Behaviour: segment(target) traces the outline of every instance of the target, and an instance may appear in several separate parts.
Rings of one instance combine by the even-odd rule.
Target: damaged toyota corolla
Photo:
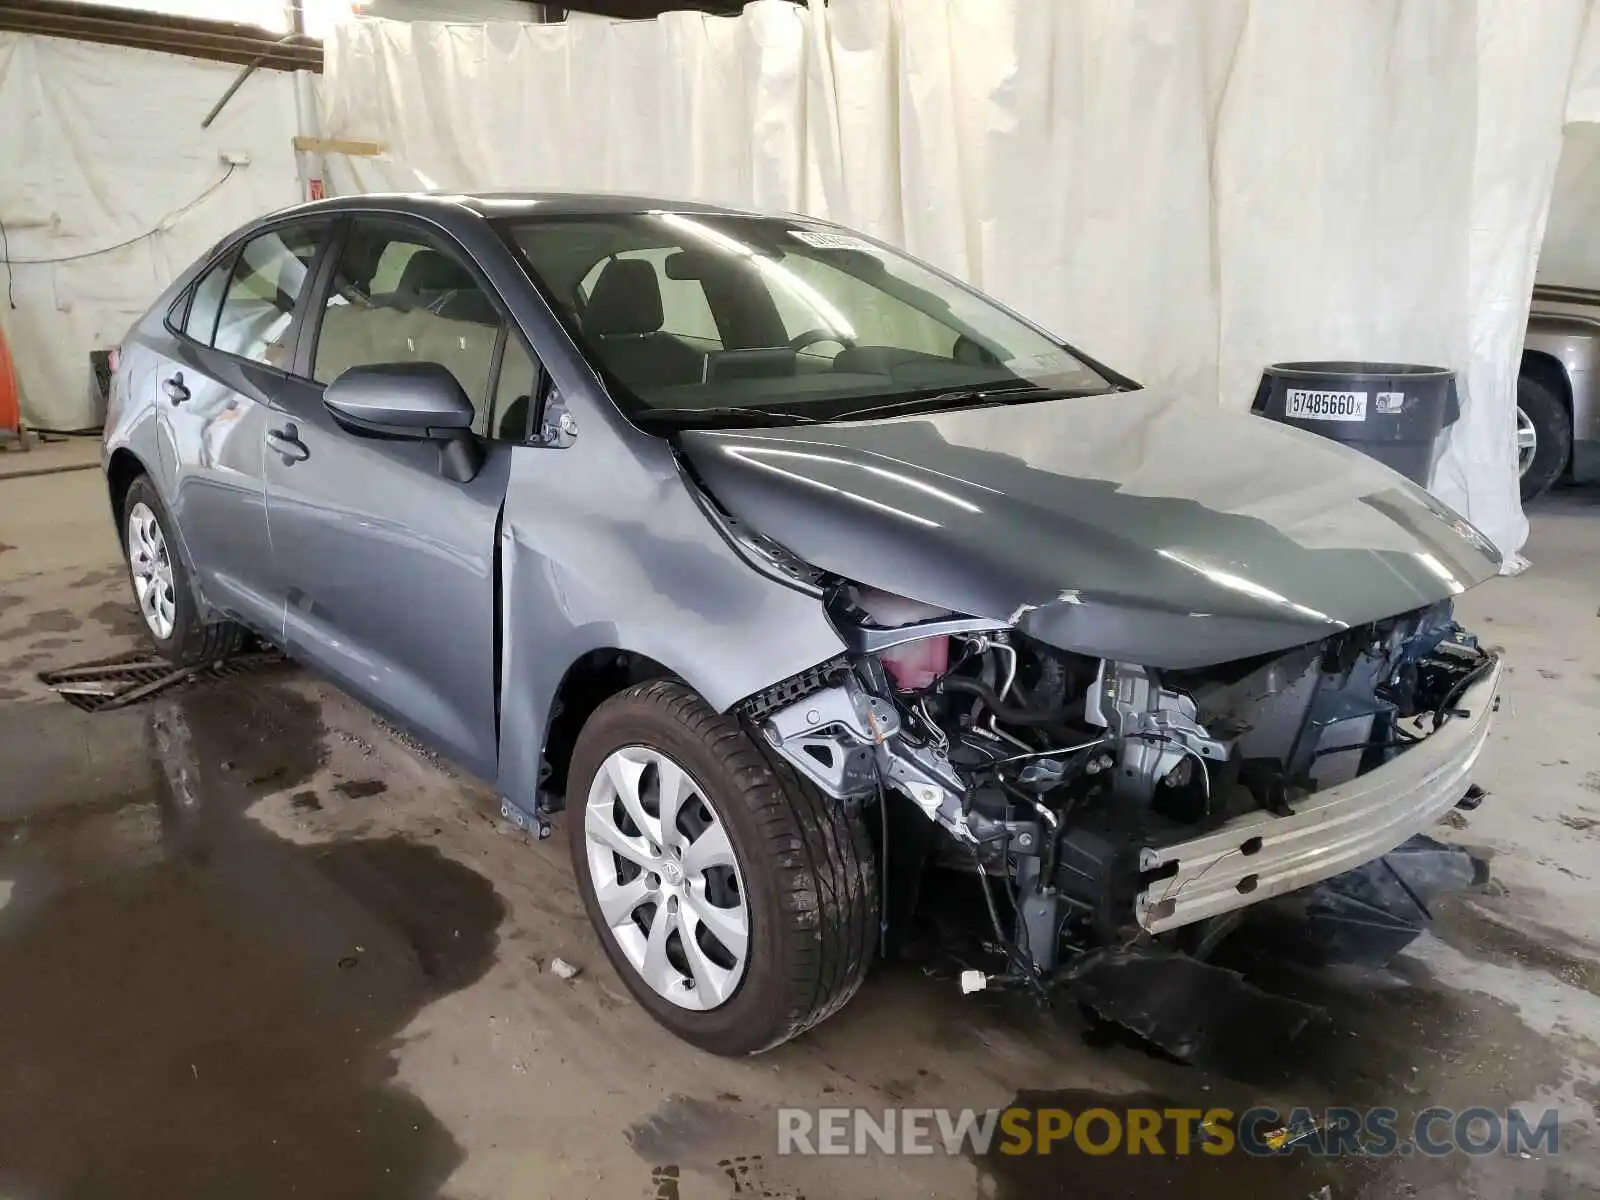
[[[672,1032],[716,1053],[755,1053],[803,1032],[844,1005],[936,871],[969,905],[1005,964],[979,975],[1044,991],[1115,950],[1201,961],[1249,905],[1321,886],[1390,853],[1468,796],[1499,688],[1499,662],[1452,619],[1452,598],[1496,572],[1497,553],[1472,526],[1399,476],[1341,446],[1205,402],[1144,389],[942,273],[862,235],[816,220],[617,196],[363,196],[308,205],[264,219],[225,240],[180,278],[120,347],[107,430],[105,468],[137,598],[156,644],[181,661],[219,657],[252,633],[310,665],[499,789],[504,815],[540,834],[567,823],[578,886],[607,954],[638,1001]]]

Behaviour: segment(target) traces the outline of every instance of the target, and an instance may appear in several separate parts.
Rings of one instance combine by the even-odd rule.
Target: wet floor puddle
[[[1048,1155],[990,1153],[974,1158],[987,1195],[997,1200],[1070,1196],[1084,1200],[1157,1194],[1163,1188],[1200,1200],[1240,1197],[1279,1200],[1471,1196],[1561,1198],[1594,1195],[1584,1179],[1598,1160],[1589,1122],[1568,1123],[1586,1104],[1565,1109],[1560,1157],[1535,1162],[1514,1154],[1475,1160],[1456,1153],[1442,1159],[1402,1153],[1378,1157],[1318,1153],[1314,1135],[1280,1156],[1193,1153],[1178,1156],[1172,1109],[1194,1112],[1222,1109],[1221,1124],[1234,1132],[1243,1113],[1260,1106],[1278,1114],[1253,1128],[1279,1131],[1297,1108],[1319,1118],[1331,1108],[1392,1109],[1402,1142],[1421,1111],[1435,1105],[1457,1110],[1528,1105],[1569,1074],[1570,1057],[1563,1045],[1532,1032],[1513,1008],[1485,995],[1444,987],[1419,964],[1403,957],[1388,969],[1299,967],[1270,956],[1244,937],[1218,957],[1266,989],[1320,1006],[1323,1015],[1288,1046],[1257,1055],[1241,1040],[1226,1059],[1199,1066],[1174,1062],[1132,1036],[1098,1023],[1079,1027],[1079,1036],[1103,1055],[1105,1065],[1158,1083],[1161,1092],[1034,1091],[1018,1093],[1009,1103],[1036,1115],[1045,1110],[1079,1116],[1093,1110],[1115,1114],[1124,1132],[1116,1153],[1087,1153],[1068,1136]],[[1160,1123],[1160,1153],[1127,1154],[1127,1114],[1136,1108],[1167,1116]],[[1480,928],[1454,901],[1438,926],[1456,936]],[[1096,1117],[1090,1150],[1107,1136],[1104,1116]]]
[[[1217,1115],[1208,1130],[1202,1126],[1208,1107],[1205,1095],[1180,1097],[1149,1092],[1110,1094],[1073,1089],[1019,1093],[1008,1106],[1029,1114],[1016,1124],[1036,1139],[1042,1129],[1050,1139],[1048,1152],[1041,1152],[1037,1139],[1028,1144],[1029,1153],[1015,1154],[996,1148],[975,1158],[984,1193],[998,1200],[1067,1196],[1089,1200],[1176,1195],[1199,1200],[1304,1200],[1328,1185],[1331,1195],[1349,1194],[1333,1188],[1339,1178],[1331,1163],[1293,1157],[1253,1158],[1237,1152],[1208,1154],[1201,1147],[1208,1143],[1221,1150],[1225,1145],[1220,1129],[1231,1128],[1232,1121]],[[1121,1151],[1130,1112],[1149,1113],[1148,1136],[1137,1155]],[[1085,1120],[1087,1133],[1081,1147],[1073,1132],[1073,1125]],[[1169,1118],[1167,1114],[1185,1112],[1182,1118]]]
[[[1243,935],[1220,959],[1268,991],[1316,1005],[1323,1015],[1288,1045],[1250,1035],[1213,1041],[1214,1058],[1202,1066],[1175,1061],[1125,1030],[1086,1018],[1067,1003],[1042,1012],[1030,996],[1013,990],[958,997],[948,963],[935,957],[880,967],[855,1003],[873,1005],[885,991],[905,1013],[904,1028],[923,1031],[928,1066],[971,1059],[975,1039],[997,1038],[1012,1060],[1026,1046],[1037,1064],[1031,1078],[1138,1080],[1145,1090],[1049,1088],[1017,1092],[999,1107],[1024,1110],[1018,1127],[1033,1132],[1031,1144],[997,1134],[987,1151],[964,1150],[982,1200],[1100,1200],[1170,1194],[1202,1200],[1398,1200],[1466,1197],[1562,1200],[1595,1195],[1589,1178],[1600,1157],[1586,1120],[1569,1123],[1587,1104],[1563,1105],[1560,1155],[1434,1158],[1398,1152],[1382,1157],[1360,1156],[1353,1146],[1322,1155],[1315,1136],[1299,1140],[1283,1155],[1204,1152],[1196,1129],[1190,1153],[1179,1154],[1175,1110],[1192,1110],[1191,1127],[1210,1109],[1231,1130],[1252,1109],[1272,1110],[1251,1123],[1258,1134],[1281,1130],[1300,1108],[1319,1118],[1330,1109],[1394,1109],[1394,1130],[1405,1140],[1420,1111],[1438,1104],[1456,1110],[1544,1104],[1573,1067],[1565,1042],[1535,1033],[1515,1008],[1488,995],[1458,989],[1431,976],[1424,962],[1404,957],[1389,969],[1300,967]],[[679,1097],[634,1131],[629,1143],[656,1171],[693,1169],[712,1175],[726,1162],[761,1163],[760,1187],[738,1180],[732,1195],[815,1195],[819,1159],[771,1159],[777,1113],[746,1111],[738,1123],[707,1098]],[[972,1102],[953,1076],[935,1087],[889,1085],[867,1063],[834,1066],[854,1085],[854,1101],[823,1096],[786,1101],[806,1107],[862,1102],[874,1117],[889,1107],[949,1106],[955,1114]],[[1474,955],[1510,954],[1508,934],[1453,907],[1441,911],[1437,929]],[[1130,1111],[1162,1116],[1156,1147],[1128,1153]],[[1059,1134],[1061,1118],[1096,1111],[1089,1150]],[[1050,1154],[1037,1154],[1039,1122],[1048,1110],[1058,1133]],[[849,1160],[837,1160],[830,1192],[854,1196]],[[818,1039],[849,1046],[848,1014],[838,1031],[824,1027]],[[1569,970],[1562,977],[1581,987],[1591,978]],[[1107,1114],[1121,1126],[1110,1146]],[[1533,949],[1518,944],[1515,957],[1527,959]]]
[[[24,705],[29,720],[89,722],[57,740],[101,748],[91,767],[31,778],[0,814],[0,1193],[24,1196],[432,1196],[462,1157],[450,1135],[417,1099],[390,1083],[394,1039],[422,1006],[479,978],[494,961],[504,906],[488,880],[431,849],[391,836],[301,846],[276,837],[244,813],[253,800],[303,784],[323,764],[324,733],[316,704],[292,688],[269,683],[252,687],[209,686],[134,710],[91,718],[54,706]]]

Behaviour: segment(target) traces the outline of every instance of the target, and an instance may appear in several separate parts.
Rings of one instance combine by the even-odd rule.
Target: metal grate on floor
[[[77,708],[92,713],[124,708],[196,681],[250,675],[285,666],[290,661],[274,649],[240,654],[208,664],[178,667],[148,651],[137,651],[70,667],[38,673],[39,681]]]

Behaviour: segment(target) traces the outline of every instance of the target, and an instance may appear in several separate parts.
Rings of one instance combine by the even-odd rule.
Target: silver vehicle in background
[[[506,813],[542,833],[564,809],[577,885],[607,954],[636,999],[673,1032],[716,1053],[754,1053],[801,1033],[846,1003],[934,870],[1005,952],[998,976],[1039,991],[1099,952],[1203,956],[1250,906],[1360,867],[1411,838],[1464,798],[1492,719],[1501,666],[1452,620],[1452,598],[1496,572],[1496,552],[1471,525],[1388,468],[1330,441],[1201,401],[1145,390],[946,275],[859,233],[811,219],[609,195],[345,197],[272,214],[231,235],[182,275],[126,337],[113,376],[103,457],[109,497],[149,636],[180,662],[225,656],[251,635],[280,647],[498,788]]]
[[[1570,287],[1540,286],[1534,289],[1519,376],[1516,435],[1523,500],[1537,497],[1564,476],[1578,483],[1600,480],[1600,291]]]

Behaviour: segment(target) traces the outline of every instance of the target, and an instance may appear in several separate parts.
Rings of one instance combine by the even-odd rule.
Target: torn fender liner
[[[1125,1027],[1174,1056],[1198,1064],[1235,1065],[1250,1061],[1269,1061],[1323,1011],[1315,1006],[1269,994],[1245,981],[1240,974],[1183,954],[1143,946],[1120,946],[1091,951],[1075,959],[1059,976],[1070,993],[1102,1018]]]

